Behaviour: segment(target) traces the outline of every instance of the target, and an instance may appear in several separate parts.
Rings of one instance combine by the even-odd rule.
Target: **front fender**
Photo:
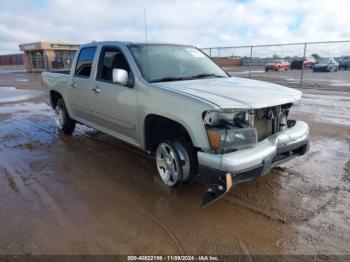
[[[174,121],[182,125],[188,133],[195,147],[204,148],[210,148],[209,143],[202,117],[203,111],[217,109],[212,104],[195,99],[188,95],[164,89],[154,88],[151,87],[140,91],[139,102],[139,124],[140,122],[139,135],[143,146],[145,146],[144,129],[144,124],[145,120],[148,115],[157,115]]]

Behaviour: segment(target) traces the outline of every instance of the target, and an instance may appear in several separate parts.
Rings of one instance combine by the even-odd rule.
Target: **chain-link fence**
[[[294,87],[303,87],[334,88],[350,90],[350,69],[350,51],[350,41],[333,41],[329,42],[320,42],[298,43],[267,45],[242,46],[202,48],[202,50],[227,71],[231,75],[250,78],[272,82]]]
[[[73,57],[55,57],[54,59],[50,59],[46,57],[32,57],[31,60],[31,66],[33,70],[43,70],[54,71],[61,70],[65,71],[70,69],[73,59]]]

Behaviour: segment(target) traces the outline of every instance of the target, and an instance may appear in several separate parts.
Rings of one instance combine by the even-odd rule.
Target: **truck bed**
[[[49,96],[50,98],[50,91],[56,91],[60,93],[63,97],[65,97],[67,88],[69,87],[71,80],[71,76],[65,71],[60,71],[58,72],[43,72],[42,75],[42,81],[43,85],[42,86],[45,97],[45,102],[50,105]]]

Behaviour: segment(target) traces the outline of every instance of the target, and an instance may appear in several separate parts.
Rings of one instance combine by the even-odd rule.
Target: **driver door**
[[[135,144],[136,140],[135,129],[136,129],[137,107],[137,89],[113,83],[112,78],[112,72],[115,68],[127,70],[129,77],[132,73],[128,63],[121,49],[114,46],[105,46],[101,49],[96,78],[94,82],[94,94],[90,102],[90,107],[94,121],[97,124],[123,139]]]

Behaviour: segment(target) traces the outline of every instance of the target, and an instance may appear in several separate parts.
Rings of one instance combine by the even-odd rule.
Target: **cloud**
[[[140,42],[145,41],[144,26],[144,8],[146,8],[148,33],[149,40],[153,42],[170,42],[192,44],[202,47],[217,46],[229,46],[296,42],[336,40],[350,39],[350,19],[348,19],[348,10],[350,10],[350,1],[344,0],[291,0],[287,1],[277,0],[249,0],[245,1],[223,0],[212,1],[208,0],[151,0],[147,1],[135,0],[126,1],[116,0],[74,0],[5,0],[1,2],[0,17],[0,53],[12,53],[18,50],[18,44],[36,41],[47,41],[80,43],[103,40],[124,40]]]

